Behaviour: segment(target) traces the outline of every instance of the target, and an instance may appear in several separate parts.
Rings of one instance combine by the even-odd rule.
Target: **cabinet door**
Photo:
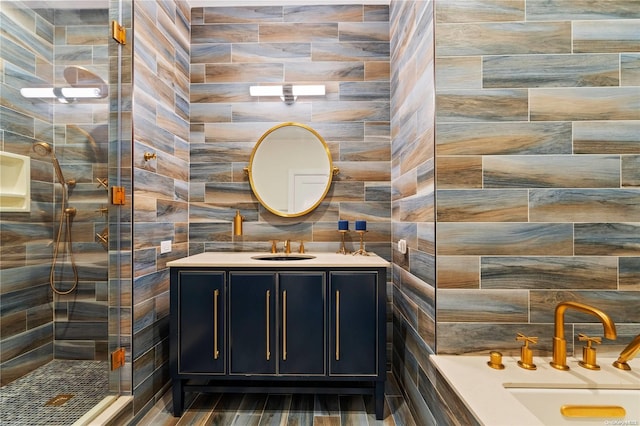
[[[229,328],[230,374],[276,374],[276,336],[275,332],[276,310],[276,273],[265,273],[231,272],[229,278]]]
[[[225,276],[224,272],[192,271],[178,271],[178,372],[187,374],[192,373],[224,373],[224,282]]]
[[[330,375],[377,375],[378,354],[377,339],[378,334],[377,307],[377,273],[349,272],[331,272],[330,277],[330,310],[329,323],[330,345]]]
[[[285,375],[291,374],[310,375],[325,375],[325,369],[325,274],[321,272],[315,273],[287,273],[278,274],[280,313],[279,373]]]

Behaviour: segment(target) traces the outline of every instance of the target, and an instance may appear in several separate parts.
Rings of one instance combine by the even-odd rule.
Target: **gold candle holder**
[[[345,255],[351,253],[346,249],[345,244],[345,236],[347,232],[350,232],[347,230],[338,230],[338,231],[341,235],[341,246],[339,250],[336,253]]]
[[[369,256],[370,254],[364,248],[364,234],[369,231],[363,230],[357,230],[355,231],[359,234],[360,244],[360,248],[352,254],[354,255],[358,255]]]

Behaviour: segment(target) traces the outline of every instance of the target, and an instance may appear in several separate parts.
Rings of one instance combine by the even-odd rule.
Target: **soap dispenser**
[[[233,224],[234,222],[234,235],[239,236],[243,235],[243,223],[244,217],[241,215],[239,210],[237,210],[234,219]]]

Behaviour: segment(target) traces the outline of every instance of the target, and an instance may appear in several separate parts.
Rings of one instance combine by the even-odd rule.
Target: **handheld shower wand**
[[[54,251],[50,273],[50,285],[54,293],[62,295],[71,293],[77,287],[78,281],[78,273],[72,249],[72,243],[71,226],[72,218],[76,213],[76,209],[72,207],[66,208],[68,193],[68,186],[75,186],[75,180],[66,181],[64,177],[59,163],[55,155],[51,146],[45,142],[37,142],[33,144],[33,151],[40,155],[51,157],[52,162],[56,176],[62,187],[62,197],[60,209],[60,220]],[[63,230],[66,225],[66,237],[64,245],[66,252],[70,259],[73,273],[73,286],[68,290],[59,290],[55,284],[55,276],[56,264]]]
[[[51,146],[46,142],[37,142],[33,144],[33,151],[42,156],[50,156],[52,161],[53,166],[58,180],[62,185],[67,185],[65,180],[59,163],[53,151]]]

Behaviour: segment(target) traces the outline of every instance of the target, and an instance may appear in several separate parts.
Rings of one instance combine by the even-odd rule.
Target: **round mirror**
[[[324,139],[313,129],[305,125],[297,123],[283,123],[270,129],[262,135],[252,152],[248,169],[249,180],[254,193],[260,202],[266,209],[279,216],[290,217],[301,216],[308,213],[318,206],[330,188],[333,172],[331,155]]]

